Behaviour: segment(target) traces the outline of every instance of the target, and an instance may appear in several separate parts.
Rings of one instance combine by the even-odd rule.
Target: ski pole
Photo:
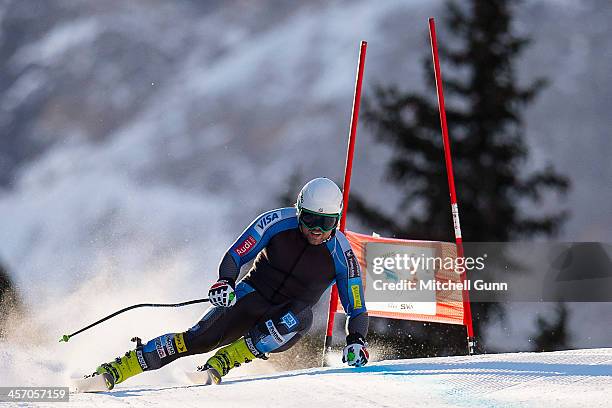
[[[145,303],[133,305],[122,309],[111,314],[81,329],[71,334],[67,335],[63,335],[59,342],[67,342],[70,338],[95,326],[101,323],[126,311],[137,308],[142,307],[180,307],[189,305],[193,304],[209,302],[209,298],[204,298],[200,299],[196,299],[184,302],[172,304],[157,304]]]

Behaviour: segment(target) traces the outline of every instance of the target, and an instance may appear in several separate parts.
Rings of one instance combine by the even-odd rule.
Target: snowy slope
[[[0,174],[14,176],[12,189],[0,188],[0,262],[6,265],[28,311],[28,320],[13,327],[21,345],[24,331],[32,335],[26,340],[46,344],[39,353],[72,362],[65,349],[48,346],[67,330],[135,302],[175,302],[202,296],[216,277],[217,264],[228,245],[258,213],[275,206],[291,204],[277,200],[278,193],[298,194],[288,186],[287,177],[294,169],[302,172],[303,179],[325,175],[339,180],[342,174],[359,39],[369,40],[364,95],[367,99],[376,83],[399,83],[403,89],[422,89],[423,77],[420,61],[427,53],[426,20],[431,14],[441,19],[442,0],[302,2],[156,2],[153,8],[149,1],[95,2],[42,1],[36,9],[21,1],[0,1],[0,24],[10,36],[2,37],[0,57],[3,79],[0,85]],[[531,0],[517,16],[519,30],[535,33],[534,44],[522,62],[526,80],[543,73],[553,80],[526,121],[539,163],[557,156],[572,176],[576,190],[567,239],[610,240],[609,213],[602,204],[612,200],[608,114],[608,74],[610,47],[608,22],[612,8],[604,1]],[[394,191],[379,180],[389,149],[374,142],[370,129],[360,125],[352,189],[390,211]],[[611,344],[607,336],[580,329],[577,324],[607,312],[590,306],[579,313],[575,307],[570,319],[570,332],[575,347],[599,347]],[[164,323],[156,314],[151,323],[135,314],[129,325],[140,321],[136,334],[155,336],[166,330],[186,330],[198,316],[170,315]],[[528,316],[520,313],[512,332],[504,328],[496,343],[508,338],[505,350],[529,349],[527,335],[533,331],[536,315],[530,304]],[[0,345],[0,377],[22,378],[4,356],[22,350]],[[90,336],[104,336],[111,345],[127,338],[114,321]],[[107,302],[91,305],[90,296],[104,297]],[[589,102],[580,110],[570,102]],[[349,215],[349,229],[359,228]],[[440,38],[448,38],[448,31],[440,29]],[[324,318],[315,321],[315,327],[323,327]]]
[[[111,394],[72,394],[69,406],[129,406],[232,407],[299,407],[344,406],[361,407],[376,406],[399,407],[447,407],[451,406],[482,407],[504,406],[597,407],[611,406],[608,399],[612,392],[612,348],[604,349],[575,350],[547,353],[524,353],[387,361],[374,363],[360,369],[340,368],[311,369],[250,377],[234,377],[217,386],[204,387],[172,384],[160,384],[147,386],[119,385]]]

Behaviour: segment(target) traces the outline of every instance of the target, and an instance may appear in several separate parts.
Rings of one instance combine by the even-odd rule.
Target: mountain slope
[[[196,407],[209,406],[238,407],[281,407],[289,405],[297,407],[337,406],[438,407],[458,406],[475,407],[510,406],[605,407],[612,388],[612,349],[592,349],[542,353],[522,353],[387,361],[374,363],[360,369],[336,368],[311,369],[251,377],[237,377],[226,380],[222,385],[205,387],[169,384],[150,386],[119,385],[111,394],[72,394],[69,406],[167,406]]]

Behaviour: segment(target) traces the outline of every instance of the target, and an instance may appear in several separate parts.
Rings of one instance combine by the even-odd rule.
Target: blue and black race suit
[[[345,235],[336,230],[327,241],[320,245],[310,245],[299,229],[296,209],[291,207],[273,210],[260,215],[253,222],[230,247],[219,266],[219,277],[235,281],[242,266],[254,259],[252,266],[247,274],[236,286],[237,303],[229,308],[211,307],[200,321],[187,332],[164,335],[150,341],[144,347],[145,359],[150,368],[157,368],[168,363],[181,356],[208,352],[228,344],[244,336],[251,351],[257,356],[288,350],[312,325],[312,307],[333,283],[337,284],[340,299],[348,318],[347,330],[349,335],[357,334],[365,338],[368,327],[368,317],[363,294],[360,266]],[[181,348],[171,355],[163,346],[168,343],[181,344]],[[159,355],[160,346],[164,356]]]

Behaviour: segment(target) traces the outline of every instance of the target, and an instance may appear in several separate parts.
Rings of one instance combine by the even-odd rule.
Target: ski
[[[84,377],[85,378],[72,378],[71,380],[73,389],[75,393],[106,392],[111,390],[114,386],[114,380],[112,376],[108,373],[103,373],[103,374]]]
[[[219,384],[221,381],[221,377],[216,370],[212,369],[205,370],[200,370],[193,372],[185,372],[190,381],[194,384],[200,385],[204,385]]]

